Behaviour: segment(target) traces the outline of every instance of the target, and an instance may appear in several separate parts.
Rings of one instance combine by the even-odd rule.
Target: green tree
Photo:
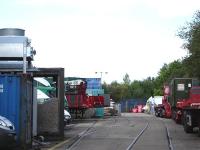
[[[113,81],[113,82],[110,83],[112,84],[108,84],[104,83],[103,86],[103,88],[105,92],[105,93],[110,94],[112,99],[117,102],[123,97],[122,91],[121,84],[120,85],[117,81]]]
[[[187,71],[190,77],[196,77],[200,78],[200,60],[199,62],[200,56],[200,11],[197,11],[194,15],[192,21],[186,23],[186,25],[181,28],[178,32],[178,36],[182,39],[184,40],[183,48],[187,50],[188,50],[189,55],[184,59],[184,63]]]
[[[144,93],[143,98],[147,99],[148,98],[153,95],[155,95],[154,92],[154,78],[148,77],[147,79],[143,80],[143,85]]]
[[[113,100],[117,102],[117,101],[122,100],[133,99],[137,98],[138,99],[146,99],[151,96],[151,92],[153,88],[154,80],[154,78],[149,77],[146,79],[142,81],[134,80],[132,83],[131,81],[128,74],[126,74],[123,79],[124,81],[123,83],[119,83],[116,81],[114,81],[110,84],[108,84],[104,83],[103,86],[105,93],[109,93],[113,99]]]
[[[131,92],[132,98],[142,98],[144,94],[144,89],[142,87],[142,81],[134,80],[131,84]]]
[[[123,78],[124,84],[125,84],[129,85],[131,82],[129,75],[128,76],[127,72]]]
[[[158,73],[158,77],[156,79],[155,77],[154,88],[154,94],[157,95],[162,95],[163,93],[162,89],[164,84],[167,84],[174,78],[188,77],[187,72],[186,74],[185,66],[183,62],[184,61],[178,60],[176,60],[168,64],[164,64],[163,66]]]
[[[123,78],[123,83],[121,85],[121,89],[122,91],[121,95],[121,99],[130,99],[131,97],[131,92],[130,85],[131,81],[129,75],[126,73]]]

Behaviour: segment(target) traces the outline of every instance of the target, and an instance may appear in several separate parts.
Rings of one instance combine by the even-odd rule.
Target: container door
[[[7,118],[8,119],[14,124],[17,136],[18,139],[20,133],[19,122],[19,114],[20,96],[19,97],[20,90],[19,86],[20,84],[20,80],[19,76],[1,75],[0,78],[0,115]]]

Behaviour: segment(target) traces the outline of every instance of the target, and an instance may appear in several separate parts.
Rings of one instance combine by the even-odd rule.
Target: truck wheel
[[[175,119],[176,124],[181,124],[180,121],[181,120]]]
[[[198,133],[198,137],[200,137],[200,119],[198,119],[198,130],[199,128]]]
[[[197,128],[199,128],[198,133],[198,137],[200,137],[200,126]]]
[[[155,115],[157,118],[158,116],[158,112],[156,110]]]
[[[175,120],[176,124],[181,124],[181,118],[177,112],[176,115]]]
[[[161,111],[161,118],[167,117],[165,115],[165,110],[164,107]]]
[[[191,114],[189,112],[185,111],[184,110],[183,123],[184,131],[187,133],[192,133],[193,131],[192,121]],[[189,125],[190,124],[192,125]]]
[[[187,133],[193,133],[193,127],[186,125],[188,124],[184,122],[184,131]]]
[[[172,112],[172,119],[175,120],[176,120],[176,111],[174,109]]]

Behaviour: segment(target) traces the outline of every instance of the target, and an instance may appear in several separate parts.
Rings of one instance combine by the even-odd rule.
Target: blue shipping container
[[[104,89],[86,89],[86,93],[91,96],[98,96],[104,94]]]
[[[101,78],[87,78],[85,79],[87,83],[87,89],[102,89],[101,80]]]
[[[17,138],[17,143],[22,146],[31,145],[32,139],[32,98],[33,100],[32,89],[33,85],[32,84],[32,78],[29,76],[23,77],[25,76],[15,75],[0,75],[0,115],[1,115],[7,118],[14,124],[16,132]]]
[[[18,136],[20,132],[19,123],[19,117],[20,105],[19,107],[20,101],[20,87],[19,89],[20,83],[20,78],[16,76],[0,76],[0,115],[5,117],[11,121],[14,124],[17,136]]]

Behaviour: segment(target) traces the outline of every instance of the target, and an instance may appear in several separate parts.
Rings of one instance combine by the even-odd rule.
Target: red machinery
[[[199,115],[200,117],[200,86],[193,86],[189,89],[188,93],[188,97],[181,99],[176,103],[176,109],[177,110],[173,111],[173,120],[174,118],[176,122],[181,123],[183,124],[185,132],[189,133],[193,132],[193,128],[195,127],[199,127],[200,130],[200,120]],[[200,133],[200,131],[199,130],[199,135]]]
[[[155,106],[155,115],[159,117],[170,118],[171,116],[171,107],[168,100],[169,100],[169,96],[170,92],[169,86],[165,85],[164,84],[164,88],[163,93],[164,95],[162,99],[162,104],[160,104],[157,106]]]
[[[136,105],[133,109],[132,107],[132,112],[134,113],[138,113],[138,107]]]
[[[141,109],[145,106],[143,105],[135,105],[133,109],[132,107],[132,112],[135,113],[142,113],[143,111],[143,109]]]
[[[87,82],[82,78],[78,78],[75,80],[66,81],[65,86],[65,95],[68,105],[68,107],[71,113],[75,113],[77,118],[77,114],[79,113],[82,113],[82,118],[86,109],[90,108],[99,107],[104,107],[104,96],[88,96],[86,92],[87,86]]]
[[[88,96],[87,100],[90,106],[93,107],[104,107],[104,96]]]
[[[71,108],[79,109],[86,108],[100,107],[104,107],[104,96],[88,96],[86,92],[86,83],[81,82],[80,85],[68,85],[65,87],[69,86],[69,89],[65,91],[65,95],[68,103],[68,107]]]
[[[82,81],[84,80],[78,79],[80,80],[70,81],[65,81],[65,95],[69,110],[71,114],[75,114],[76,119],[78,114],[82,114],[82,118],[86,110],[86,109],[90,107],[90,106],[87,100],[86,89],[86,82]]]
[[[82,81],[80,83],[72,84],[71,84],[67,82],[65,85],[65,93],[66,99],[68,103],[68,107],[71,109],[82,109],[91,107],[88,101],[87,100],[88,98],[86,92],[86,82]]]
[[[195,80],[191,78],[175,78],[171,81],[170,86],[164,86],[164,94],[162,104],[158,106],[155,108],[157,117],[158,116],[165,117],[170,117],[170,116],[178,123],[182,123],[184,127],[185,132],[188,133],[194,132],[193,131],[194,126],[199,128],[199,136],[200,134],[200,90],[199,81]]]

